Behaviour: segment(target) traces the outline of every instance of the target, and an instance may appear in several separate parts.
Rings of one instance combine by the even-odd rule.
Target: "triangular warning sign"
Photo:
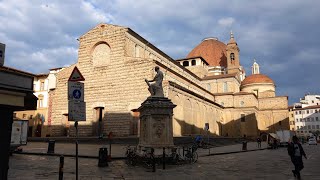
[[[84,81],[85,79],[84,78],[76,66],[75,66],[70,76],[68,81]]]

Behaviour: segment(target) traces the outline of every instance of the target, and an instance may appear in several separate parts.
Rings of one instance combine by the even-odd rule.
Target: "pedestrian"
[[[197,135],[195,140],[196,144],[198,147],[202,147],[203,143],[203,139],[201,135]]]
[[[306,155],[301,144],[300,145],[299,140],[296,135],[292,137],[292,141],[288,146],[288,153],[295,168],[296,169],[292,170],[293,175],[299,179],[301,178],[300,172],[304,167],[302,157],[303,156],[307,159]]]
[[[261,138],[259,137],[257,138],[258,148],[261,148]]]
[[[273,142],[274,144],[273,145],[274,149],[278,149],[278,140],[275,138]]]

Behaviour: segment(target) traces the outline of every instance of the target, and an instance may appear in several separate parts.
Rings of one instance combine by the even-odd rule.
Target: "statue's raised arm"
[[[162,85],[163,78],[163,74],[159,67],[157,66],[156,65],[155,70],[157,73],[154,78],[155,79],[148,81],[146,78],[145,80],[147,84],[149,87],[148,89],[151,94],[151,97],[164,97]],[[151,84],[150,83],[150,82],[155,82]]]

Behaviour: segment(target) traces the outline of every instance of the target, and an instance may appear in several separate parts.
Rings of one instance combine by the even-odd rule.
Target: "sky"
[[[289,104],[296,102],[306,94],[320,94],[320,82],[317,78],[319,73],[320,61],[316,53],[320,51],[320,40],[319,36],[320,30],[320,0],[270,0],[266,1],[242,0],[111,0],[0,0],[0,42],[6,44],[6,52],[5,65],[14,68],[33,73],[48,73],[49,69],[71,65],[77,61],[79,43],[76,39],[100,23],[108,23],[128,27],[139,34],[172,58],[177,59],[183,58],[206,37],[217,37],[220,41],[227,43],[230,37],[230,31],[232,31],[240,49],[240,63],[245,68],[247,75],[251,75],[251,68],[254,58],[260,66],[260,73],[264,74],[273,79],[276,85],[277,96],[289,96]]]

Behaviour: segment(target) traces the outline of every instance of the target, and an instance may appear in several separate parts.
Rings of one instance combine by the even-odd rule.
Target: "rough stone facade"
[[[240,92],[241,79],[239,75],[239,61],[232,65],[232,74],[221,75],[213,77],[205,77],[205,67],[199,67],[201,72],[199,76],[184,67],[154,46],[129,28],[106,24],[100,24],[79,38],[79,54],[77,62],[73,65],[62,70],[58,73],[56,86],[51,95],[52,101],[52,108],[50,113],[53,136],[62,136],[69,129],[70,135],[74,135],[73,122],[67,122],[68,105],[67,94],[67,81],[74,67],[77,66],[85,79],[84,101],[86,102],[86,122],[79,122],[79,136],[97,136],[98,118],[97,108],[103,107],[103,132],[107,134],[112,131],[115,136],[124,136],[137,135],[139,122],[137,118],[139,116],[131,110],[138,108],[149,95],[144,79],[151,79],[155,76],[154,67],[159,66],[164,75],[163,87],[165,96],[171,99],[173,103],[177,105],[174,109],[173,124],[173,136],[208,133],[204,131],[205,122],[210,124],[209,133],[215,135],[232,136],[236,137],[245,135],[253,137],[259,135],[259,130],[270,131],[270,119],[264,118],[270,113],[274,113],[273,121],[278,123],[278,119],[285,119],[289,117],[283,109],[287,109],[287,101],[286,97],[260,99],[252,92]],[[199,60],[198,65],[207,65]],[[236,57],[240,56],[237,51]]]

